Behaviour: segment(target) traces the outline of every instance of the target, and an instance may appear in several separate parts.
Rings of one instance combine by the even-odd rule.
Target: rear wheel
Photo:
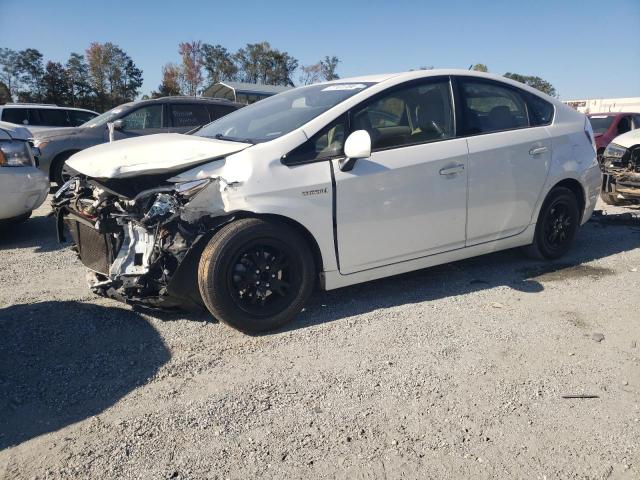
[[[198,268],[198,282],[201,295],[206,306],[217,319],[246,333],[256,333],[276,328],[290,321],[300,312],[311,293],[315,282],[315,268],[312,256],[305,240],[298,232],[286,225],[258,219],[241,219],[227,225],[214,235],[203,252]]]
[[[543,204],[538,217],[533,243],[524,248],[525,253],[535,258],[544,259],[556,259],[566,254],[573,242],[579,225],[580,213],[577,199],[573,191],[564,187],[555,187],[548,195]]]

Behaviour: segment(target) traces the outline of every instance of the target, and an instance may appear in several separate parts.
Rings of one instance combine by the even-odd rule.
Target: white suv
[[[579,226],[590,218],[599,193],[601,179],[591,127],[585,116],[556,100],[522,84],[498,76],[458,70],[433,70],[345,79],[293,89],[245,107],[202,128],[194,135],[161,134],[100,145],[76,154],[66,163],[77,175],[58,192],[53,203],[59,219],[66,219],[83,263],[93,272],[92,289],[97,293],[133,303],[161,306],[204,304],[216,318],[244,331],[255,332],[275,328],[291,320],[303,307],[315,285],[331,289],[519,246],[538,258],[555,259],[568,252]]]
[[[87,122],[99,115],[97,112],[80,108],[62,107],[56,105],[23,103],[9,103],[0,106],[0,121],[16,124],[28,128],[31,132],[35,131],[63,127],[75,127]]]

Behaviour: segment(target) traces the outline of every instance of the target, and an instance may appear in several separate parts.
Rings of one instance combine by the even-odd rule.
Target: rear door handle
[[[463,164],[459,164],[451,167],[443,168],[439,171],[439,174],[444,176],[456,174],[461,173],[464,171],[465,166]]]
[[[545,146],[541,146],[539,147],[533,147],[529,150],[529,154],[532,156],[538,155],[544,153],[546,153],[548,150],[549,149]]]

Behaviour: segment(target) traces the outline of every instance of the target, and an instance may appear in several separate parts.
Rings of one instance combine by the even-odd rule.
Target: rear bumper
[[[35,167],[0,167],[0,219],[6,219],[16,217],[29,212],[39,207],[45,200],[49,192],[50,184],[48,177],[41,171]]]

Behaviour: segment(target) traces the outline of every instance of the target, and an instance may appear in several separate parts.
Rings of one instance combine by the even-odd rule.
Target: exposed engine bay
[[[55,195],[52,204],[57,220],[58,240],[64,241],[65,225],[71,234],[75,249],[81,261],[89,270],[88,277],[89,285],[94,293],[128,303],[167,308],[178,307],[192,308],[202,304],[197,284],[196,273],[200,253],[215,229],[234,219],[224,211],[220,193],[230,186],[221,178],[206,178],[178,184],[167,183],[155,188],[143,188],[152,184],[158,185],[157,179],[152,179],[147,183],[137,178],[115,184],[77,176],[68,181]]]
[[[623,156],[619,158],[604,158],[603,167],[603,192],[622,196],[625,200],[631,200],[635,202],[640,202],[640,144],[627,150]]]

